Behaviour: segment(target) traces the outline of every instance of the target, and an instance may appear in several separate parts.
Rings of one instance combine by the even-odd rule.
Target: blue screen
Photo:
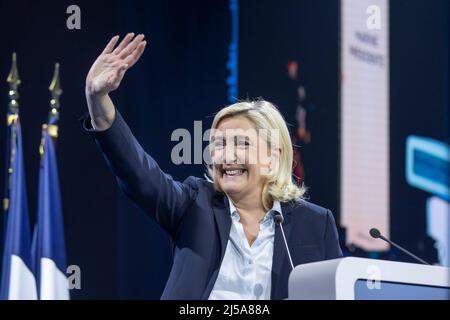
[[[355,300],[450,300],[450,288],[446,287],[441,287],[422,285],[416,285],[392,282],[382,281],[379,282],[379,289],[375,288],[371,289],[371,287],[376,287],[372,280],[358,279],[355,284]],[[368,285],[368,280],[372,285]]]

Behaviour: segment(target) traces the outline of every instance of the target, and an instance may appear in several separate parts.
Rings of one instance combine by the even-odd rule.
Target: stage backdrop
[[[186,128],[192,133],[195,120],[202,120],[204,130],[210,126],[213,113],[228,102],[227,66],[231,36],[231,16],[228,0],[86,1],[77,1],[82,13],[81,30],[68,30],[66,8],[73,3],[68,1],[0,1],[0,109],[3,116],[7,106],[7,87],[4,80],[9,72],[11,52],[16,51],[22,80],[20,101],[30,211],[34,214],[37,202],[37,177],[39,162],[40,125],[47,117],[49,97],[48,89],[54,62],[60,62],[62,87],[60,133],[57,148],[65,221],[68,264],[80,265],[82,272],[82,290],[71,290],[72,298],[159,298],[171,267],[171,243],[159,228],[120,193],[113,178],[90,137],[82,131],[78,119],[87,110],[84,97],[84,80],[90,66],[112,35],[129,32],[145,32],[150,44],[141,60],[126,76],[119,91],[112,96],[138,139],[164,170],[180,181],[191,175],[201,176],[205,168],[201,165],[176,166],[171,162],[170,151],[176,143],[169,139],[175,128]],[[311,201],[332,209],[339,224],[342,213],[339,199],[340,137],[340,1],[294,0],[279,2],[266,0],[252,1],[239,1],[239,71],[238,98],[261,96],[276,103],[289,123],[296,147],[296,175],[309,186]],[[390,226],[392,238],[431,262],[436,261],[434,242],[426,235],[425,208],[430,194],[408,185],[405,178],[405,141],[412,133],[448,142],[449,2],[445,0],[392,0],[389,11],[390,85],[389,144]],[[378,257],[410,261],[394,250]],[[367,252],[351,245],[346,254],[367,256]],[[4,149],[0,148],[0,162],[4,168]],[[0,121],[0,130],[5,133],[5,121]],[[0,133],[0,142],[4,147],[4,135]],[[345,233],[340,234],[344,246]],[[5,171],[0,170],[1,182]]]

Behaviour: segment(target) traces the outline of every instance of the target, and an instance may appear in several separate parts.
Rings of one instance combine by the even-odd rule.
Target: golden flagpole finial
[[[63,92],[62,88],[61,88],[59,72],[60,70],[60,63],[55,63],[54,71],[52,80],[49,87],[49,90],[51,94],[50,109],[48,123],[43,129],[47,129],[51,137],[56,138],[58,137],[58,128],[59,112],[60,104],[59,99]]]
[[[61,88],[60,81],[59,73],[60,65],[59,63],[55,63],[55,65],[53,77],[51,83],[49,87],[49,91],[51,92],[51,96],[52,96],[50,107],[58,109],[59,107],[59,98],[62,94],[63,92]]]
[[[8,109],[9,114],[17,115],[18,113],[18,106],[19,108],[18,100],[19,96],[18,92],[18,88],[21,83],[21,82],[18,71],[17,64],[17,59],[15,51],[12,55],[12,63],[10,72],[7,78],[7,82],[9,83],[9,90],[8,95],[10,100],[9,107],[9,111]]]
[[[17,59],[15,51],[12,55],[12,63],[10,72],[7,78],[7,81],[10,85],[10,89],[13,90],[17,90],[17,89],[21,82],[18,71],[17,64]]]

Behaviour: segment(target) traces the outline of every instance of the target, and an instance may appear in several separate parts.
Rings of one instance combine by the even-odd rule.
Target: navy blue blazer
[[[162,171],[154,159],[144,151],[119,113],[116,111],[116,117],[110,129],[97,132],[92,129],[89,115],[85,115],[81,120],[85,129],[91,133],[117,179],[120,187],[131,200],[162,227],[170,236],[174,244],[174,262],[161,299],[208,299],[217,278],[229,237],[231,222],[228,200],[224,194],[216,191],[211,183],[203,179],[190,176],[183,182],[176,181]],[[305,201],[294,203],[281,203],[284,220],[283,225],[294,265],[342,257],[335,221],[331,211]],[[283,299],[288,297],[288,279],[290,272],[290,266],[279,227],[276,225],[272,269],[271,299]]]

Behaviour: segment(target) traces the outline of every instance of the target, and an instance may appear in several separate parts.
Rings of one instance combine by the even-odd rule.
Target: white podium
[[[450,268],[409,263],[405,263],[371,259],[347,257],[337,259],[299,265],[291,272],[289,279],[288,300],[374,300],[403,300],[418,299],[450,300]]]

